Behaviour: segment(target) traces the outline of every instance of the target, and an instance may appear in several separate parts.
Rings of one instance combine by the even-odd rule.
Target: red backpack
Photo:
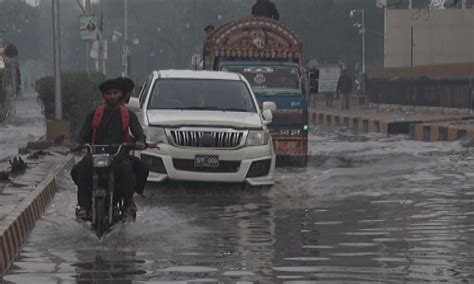
[[[122,105],[120,108],[121,115],[122,127],[123,136],[127,144],[131,142],[131,137],[129,131],[129,118],[130,120],[129,113],[127,107]],[[95,144],[96,140],[96,134],[103,117],[105,110],[105,105],[100,105],[96,110],[92,123],[93,135],[92,143]]]

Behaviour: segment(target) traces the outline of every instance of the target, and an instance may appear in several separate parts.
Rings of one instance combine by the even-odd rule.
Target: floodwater
[[[144,196],[137,198],[140,209],[137,222],[122,225],[100,241],[90,232],[74,220],[75,190],[69,179],[62,179],[60,189],[44,217],[39,221],[9,273],[3,279],[4,283],[319,283],[368,283],[410,283],[429,282],[468,283],[474,281],[474,154],[455,143],[426,143],[407,140],[403,137],[390,137],[339,130],[314,129],[311,136],[311,158],[307,168],[299,169],[279,168],[275,186],[268,190],[221,185],[171,184],[163,186],[148,186]]]

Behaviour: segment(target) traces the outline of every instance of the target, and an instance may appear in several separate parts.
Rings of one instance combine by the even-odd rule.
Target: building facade
[[[421,9],[385,9],[385,31],[384,68],[401,67],[407,67],[459,63],[474,62],[474,8],[469,8],[461,9],[457,8],[443,9],[430,9],[428,7]]]

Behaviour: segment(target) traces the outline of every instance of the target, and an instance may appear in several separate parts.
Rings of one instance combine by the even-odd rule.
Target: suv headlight
[[[262,131],[249,131],[246,141],[246,146],[258,146],[267,145],[269,142],[270,137],[270,133],[267,129]]]
[[[156,127],[149,127],[147,132],[147,141],[160,144],[166,144],[168,143],[168,139],[166,134],[165,129]]]

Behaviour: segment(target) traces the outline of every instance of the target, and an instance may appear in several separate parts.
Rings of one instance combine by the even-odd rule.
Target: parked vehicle
[[[141,158],[150,165],[150,175],[148,180],[160,182],[168,179],[172,180],[240,183],[245,182],[253,186],[272,185],[275,165],[275,154],[270,133],[267,126],[272,120],[272,112],[277,108],[273,102],[263,102],[263,112],[259,108],[257,101],[247,80],[241,74],[226,72],[179,70],[153,71],[141,87],[138,98],[132,98],[128,107],[136,112],[150,142],[159,143],[159,149],[149,149],[141,152]]]

